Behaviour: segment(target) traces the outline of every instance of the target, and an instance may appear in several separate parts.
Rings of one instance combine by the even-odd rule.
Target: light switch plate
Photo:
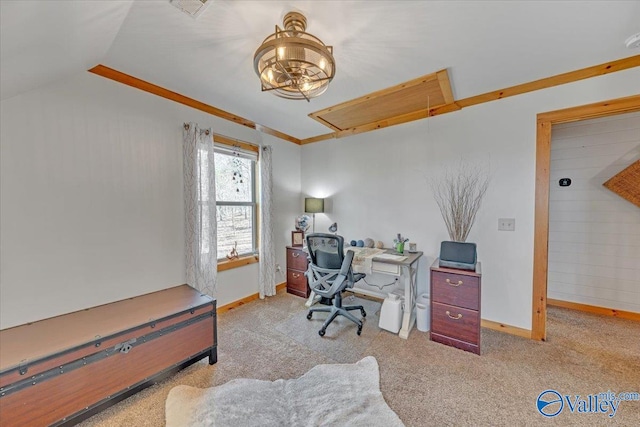
[[[513,218],[499,218],[498,223],[498,230],[501,231],[515,231],[515,219]]]

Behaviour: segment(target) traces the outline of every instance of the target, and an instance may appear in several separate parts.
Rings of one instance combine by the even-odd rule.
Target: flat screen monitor
[[[477,257],[476,244],[472,243],[448,241],[443,241],[441,244],[439,266],[443,267],[475,271],[476,267]]]

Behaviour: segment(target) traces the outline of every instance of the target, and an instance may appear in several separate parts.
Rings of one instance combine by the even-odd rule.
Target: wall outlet
[[[513,218],[499,218],[498,223],[498,230],[501,231],[515,231],[515,219]]]
[[[282,270],[280,265],[278,264],[276,264],[276,270],[277,272],[281,272]]]

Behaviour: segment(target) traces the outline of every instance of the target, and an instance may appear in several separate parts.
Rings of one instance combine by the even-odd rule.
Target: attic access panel
[[[637,206],[640,207],[640,159],[611,178],[603,184],[605,187]]]
[[[444,105],[453,103],[454,101],[447,71],[446,69],[385,89],[309,114],[312,118],[336,131],[340,131],[374,123]]]

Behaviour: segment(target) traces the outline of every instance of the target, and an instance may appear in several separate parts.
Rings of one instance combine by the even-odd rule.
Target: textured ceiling
[[[13,1],[1,0],[1,29],[1,95],[3,99],[101,64],[150,82],[299,138],[305,138],[325,133],[329,130],[306,115],[312,112],[442,69],[448,69],[454,96],[458,99],[638,54],[638,49],[630,50],[624,46],[625,38],[640,31],[640,1],[441,1],[214,1],[197,20],[170,5],[168,0],[142,1]],[[263,39],[273,31],[276,24],[282,26],[282,17],[290,10],[301,11],[308,19],[307,31],[333,46],[337,65],[336,77],[325,94],[310,102],[285,100],[260,91],[260,83],[253,70],[253,54]]]

